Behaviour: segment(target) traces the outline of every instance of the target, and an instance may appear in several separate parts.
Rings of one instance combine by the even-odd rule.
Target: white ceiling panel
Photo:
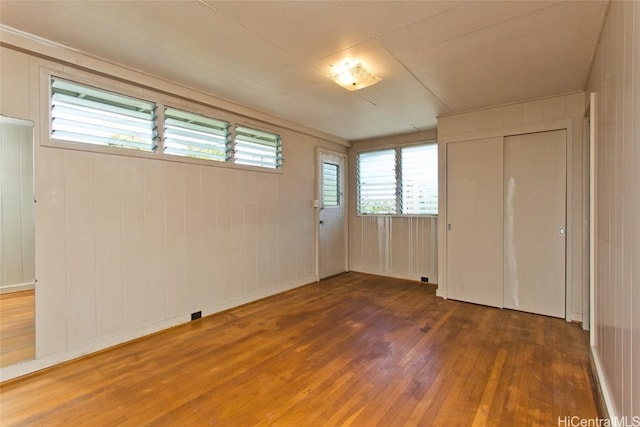
[[[496,25],[513,18],[529,14],[534,11],[552,6],[559,2],[539,1],[473,1],[460,4],[447,10],[442,13],[381,37],[380,42],[401,59],[411,59],[414,55],[428,50],[449,40],[466,35],[471,35],[477,31]]]
[[[372,37],[375,33],[368,32],[351,17],[337,2],[329,1],[324,2],[308,1],[223,1],[221,2],[209,2],[222,14],[277,47],[304,61],[310,61],[356,45]]]
[[[60,1],[0,0],[0,23],[10,29],[15,29],[62,44],[110,62],[122,64],[349,140],[410,132],[435,126],[438,115],[569,92],[584,88],[608,3],[604,1],[235,1],[190,0],[172,1]],[[360,61],[382,79],[379,84],[351,93],[328,80],[329,66],[347,58]]]
[[[446,1],[403,1],[400,6],[397,1],[340,1],[340,5],[363,27],[371,34],[379,36],[402,29],[412,24],[417,23],[430,17],[436,16],[448,10],[465,3],[462,1],[457,1],[450,0]]]
[[[406,59],[407,64],[425,84],[432,88],[435,95],[454,111],[461,111],[557,94],[581,89],[585,86],[591,60],[592,48],[596,41],[587,29],[599,22],[601,8],[596,2],[587,4],[576,10],[567,2],[494,25],[444,42],[429,50]]]

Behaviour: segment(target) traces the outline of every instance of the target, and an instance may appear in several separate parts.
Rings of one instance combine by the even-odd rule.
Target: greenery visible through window
[[[228,161],[230,157],[229,123],[201,115],[172,108],[165,108],[164,121],[164,152],[168,154],[219,161]]]
[[[235,155],[235,163],[270,168],[280,168],[283,160],[281,146],[281,140],[279,135],[242,126],[235,126],[235,133],[234,149]]]
[[[391,215],[395,214],[414,215],[437,215],[438,207],[437,158],[437,144],[423,144],[362,152],[358,154],[357,165],[357,192],[358,214],[366,214]]]
[[[82,143],[140,150],[151,151],[155,150],[156,128],[156,107],[154,103],[119,94],[55,78],[51,79],[51,134],[52,138]]]

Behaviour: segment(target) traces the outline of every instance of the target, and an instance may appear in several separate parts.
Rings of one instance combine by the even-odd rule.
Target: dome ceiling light
[[[351,91],[359,90],[377,83],[381,80],[381,78],[371,73],[359,62],[344,62],[344,63],[333,65],[331,67],[331,73],[329,78],[339,85],[348,90]]]

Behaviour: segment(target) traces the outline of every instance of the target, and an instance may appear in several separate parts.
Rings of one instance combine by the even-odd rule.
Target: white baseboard
[[[9,293],[29,290],[33,290],[35,288],[35,284],[33,283],[25,283],[21,284],[17,284],[4,286],[0,287],[0,294],[4,294]]]
[[[600,391],[606,408],[607,414],[603,414],[609,419],[618,420],[619,415],[615,406],[609,384],[604,374],[599,355],[596,347],[592,346],[590,347],[591,353],[595,370],[595,378],[598,383],[596,386]]]
[[[356,272],[376,275],[389,277],[408,280],[416,281],[421,282],[421,276],[416,274],[403,273],[399,272],[392,272],[384,270],[373,269],[361,266],[350,266],[350,271]],[[432,278],[429,274],[426,276],[430,278],[429,284],[438,284],[434,280],[436,279],[435,274]]]

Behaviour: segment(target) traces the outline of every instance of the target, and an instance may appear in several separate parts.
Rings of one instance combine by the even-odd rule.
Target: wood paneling
[[[29,94],[30,90],[29,83],[26,72],[29,66],[30,56],[19,52],[4,48],[0,48],[0,73],[3,81],[11,81],[13,84],[4,84],[0,85],[0,111],[3,115],[12,117],[25,119],[29,117],[30,103],[30,99]]]
[[[422,277],[428,277],[433,282],[437,282],[437,262],[436,258],[437,238],[437,218],[360,216],[351,218],[350,241],[350,270],[418,280]]]
[[[595,256],[593,340],[593,352],[610,415],[630,418],[640,414],[640,317],[637,313],[640,306],[640,265],[638,261],[640,252],[640,167],[640,121],[638,117],[640,105],[640,6],[638,2],[612,2],[596,54],[587,90],[595,92],[596,104],[591,106],[595,111],[595,225]]]
[[[119,284],[122,279],[122,259],[123,253],[120,249],[122,245],[122,185],[113,185],[111,178],[115,176],[120,176],[120,163],[116,157],[110,156],[97,157],[94,162],[95,196],[96,203],[95,216],[95,244],[96,304],[97,334],[101,335],[116,332],[123,328],[123,316],[111,316],[113,312],[122,313],[123,289]]]
[[[556,425],[560,416],[595,418],[599,415],[593,396],[585,332],[579,326],[562,320],[435,298],[435,286],[356,273],[349,273],[224,312],[2,385],[0,420],[3,426],[84,424],[101,425],[352,425],[356,426],[475,425]]]
[[[95,339],[97,335],[96,290],[95,284],[96,278],[95,267],[96,263],[95,190],[94,181],[93,154],[75,151],[66,151],[64,158],[65,221],[66,225],[64,239],[58,243],[58,249],[65,252],[65,284],[68,310],[66,314],[67,345],[76,346]],[[47,286],[45,282],[38,285]],[[48,212],[39,212],[46,215]]]
[[[300,199],[306,196],[312,200],[313,178],[308,179],[309,187],[289,192],[278,188],[296,186],[294,174],[287,172],[279,175],[74,151],[44,148],[44,153],[61,153],[63,200],[56,200],[56,205],[45,203],[39,206],[39,219],[52,214],[51,219],[56,218],[54,206],[64,203],[64,234],[59,241],[48,241],[52,249],[64,257],[65,274],[64,289],[67,293],[66,345],[75,346],[98,339],[104,335],[155,323],[201,310],[210,312],[287,286],[291,287],[310,281],[313,276],[313,211],[309,203],[301,204]],[[41,226],[47,234],[60,226],[59,222],[47,221]],[[309,143],[308,152],[298,161],[313,164],[313,147]],[[45,309],[40,316],[61,318],[61,311]],[[49,166],[40,171],[41,178],[57,170]],[[44,275],[39,280],[46,285],[48,276]],[[263,271],[268,280],[262,283]]]
[[[36,157],[36,193],[38,208],[36,212],[36,225],[38,229],[36,236],[36,264],[40,281],[43,285],[37,287],[36,310],[36,357],[63,351],[67,348],[67,330],[66,326],[68,306],[66,282],[66,254],[64,247],[67,223],[65,219],[64,150],[40,148]]]

